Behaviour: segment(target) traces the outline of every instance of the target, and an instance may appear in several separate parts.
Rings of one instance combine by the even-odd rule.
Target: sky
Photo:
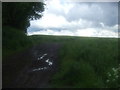
[[[118,3],[116,2],[65,2],[65,0],[46,0],[45,4],[46,2],[45,10],[43,13],[43,17],[38,20],[36,20],[30,21],[30,26],[28,29],[28,35],[61,35],[76,36],[95,37],[118,37]]]

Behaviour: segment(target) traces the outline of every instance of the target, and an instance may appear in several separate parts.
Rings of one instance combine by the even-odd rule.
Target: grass
[[[99,88],[105,88],[120,87],[120,80],[119,82],[120,76],[120,70],[116,71],[118,72],[118,77],[116,80],[112,81],[110,80],[114,79],[115,75],[114,77],[109,77],[108,73],[112,72],[112,68],[116,68],[119,67],[120,62],[118,59],[118,39],[114,38],[105,38],[87,37],[80,37],[62,36],[64,37],[58,36],[46,36],[42,35],[40,36],[34,35],[35,36],[30,36],[30,38],[34,39],[32,40],[38,43],[52,42],[56,42],[62,44],[63,46],[60,51],[60,56],[59,54],[60,61],[60,65],[59,70],[53,77],[51,86],[54,87],[58,87],[63,88],[67,87],[76,88],[94,88],[92,87]],[[107,81],[109,80],[110,82]]]
[[[68,39],[66,42],[65,44],[64,42],[64,46],[62,50],[61,51],[61,57],[60,55],[61,65],[60,72],[57,73],[54,77],[53,85],[55,84],[55,86],[58,87],[64,87],[68,86],[77,87],[83,87],[81,88],[88,87],[110,87],[112,86],[108,86],[106,82],[107,75],[105,74],[112,68],[118,66],[119,60],[118,62],[117,56],[118,52],[117,41],[116,39],[109,39],[89,38],[76,38],[74,39],[69,41]],[[66,83],[62,84],[61,80],[65,80]],[[55,83],[60,83],[58,84]],[[113,85],[112,87],[114,87]],[[71,75],[72,74],[74,75]],[[73,81],[70,81],[71,80]]]
[[[9,27],[5,27],[4,29],[3,27],[3,56],[7,56],[19,51],[24,50],[24,49],[36,44],[44,43],[55,42],[62,44],[62,47],[59,53],[59,62],[60,62],[59,66],[59,70],[53,77],[51,83],[51,87],[55,87],[64,88],[68,87],[73,88],[110,88],[115,87],[113,88],[120,87],[120,66],[120,62],[118,59],[118,39],[114,38],[106,38],[86,37],[82,37],[62,36],[50,36],[38,35],[28,36],[28,37],[19,30],[19,31]]]
[[[13,54],[22,51],[20,50],[24,50],[24,49],[29,47],[32,46],[32,43],[30,39],[25,35],[23,31],[17,29],[7,26],[3,26],[2,35],[2,45],[3,53],[2,51],[3,57],[3,58],[7,57]]]
[[[2,60],[3,72],[2,70],[3,79],[2,83],[3,83],[3,87],[7,87],[5,86],[4,85],[9,85],[14,80],[14,76],[15,78],[25,66],[28,61],[29,63],[29,60],[28,59],[24,60],[18,59],[20,60],[15,61],[14,59],[10,59],[9,57],[14,56],[17,54],[24,52],[25,50],[29,48],[33,45],[31,41],[24,32],[15,28],[14,28],[7,26],[3,26],[2,35]]]

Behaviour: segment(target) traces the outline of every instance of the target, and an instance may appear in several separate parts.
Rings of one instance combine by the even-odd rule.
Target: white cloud
[[[58,27],[58,28],[67,23],[67,22],[63,16],[57,16],[53,14],[46,14],[39,20],[37,20],[31,21],[31,26],[41,27],[44,28],[57,27]]]
[[[87,36],[91,37],[95,36],[96,30],[92,28],[88,28],[86,29],[81,29],[76,31],[75,36]]]
[[[78,29],[85,28],[89,28],[93,26],[93,23],[90,21],[85,20],[80,18],[79,20],[75,21],[70,21],[72,22],[67,21],[65,17],[61,16],[58,16],[54,14],[46,14],[39,20],[37,20],[31,21],[31,27],[47,28],[65,28],[70,30],[73,29],[71,30],[75,29],[73,30]]]
[[[74,4],[65,2],[61,0],[49,0],[48,2],[47,0],[47,4],[46,2],[47,6],[45,12],[57,14],[56,15],[62,14],[60,15],[64,14],[63,15],[68,13],[70,9],[74,6]]]
[[[105,30],[97,30],[94,28],[88,28],[86,29],[80,29],[79,31],[79,29],[73,32],[74,31],[67,30],[63,30],[59,31],[53,30],[47,29],[49,30],[45,30],[34,32],[29,32],[28,35],[59,35],[62,36],[60,35],[65,36],[79,36],[94,37],[113,37],[118,38],[118,34],[119,33],[108,30],[103,29]]]

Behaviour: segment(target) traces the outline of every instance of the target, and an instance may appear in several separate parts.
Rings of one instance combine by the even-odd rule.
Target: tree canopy
[[[7,25],[23,30],[26,32],[27,32],[27,29],[30,25],[30,20],[38,19],[42,17],[42,13],[44,10],[44,5],[46,5],[42,2],[3,2],[2,5],[2,21],[3,25]]]

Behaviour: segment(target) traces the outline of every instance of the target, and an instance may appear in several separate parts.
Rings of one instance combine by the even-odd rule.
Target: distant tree
[[[46,5],[42,2],[3,2],[2,5],[2,21],[3,25],[7,25],[20,29],[25,31],[26,34],[27,30],[27,29],[30,25],[30,20],[38,19],[42,17],[42,13],[44,10],[44,5]]]

